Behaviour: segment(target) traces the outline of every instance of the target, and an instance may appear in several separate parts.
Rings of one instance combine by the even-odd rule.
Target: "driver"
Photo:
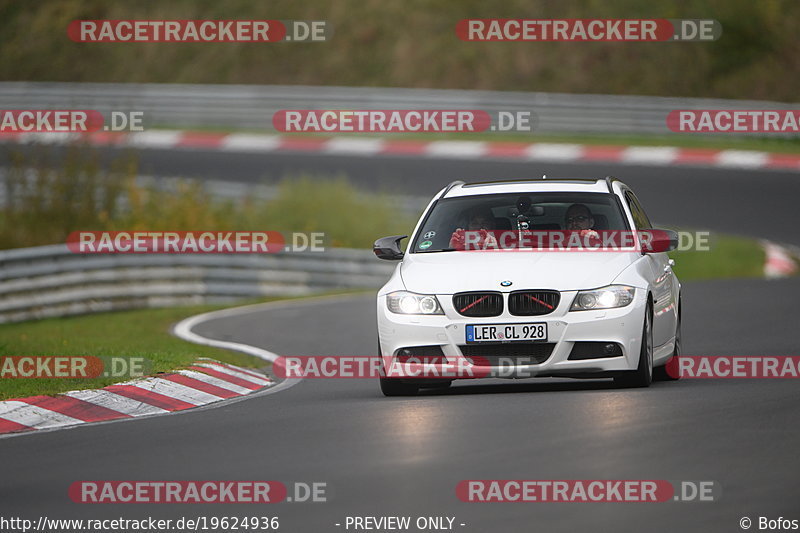
[[[590,210],[586,205],[577,203],[571,205],[567,210],[565,216],[565,226],[567,230],[581,231],[581,235],[586,235],[594,237],[599,237],[598,233],[593,228],[595,221]]]

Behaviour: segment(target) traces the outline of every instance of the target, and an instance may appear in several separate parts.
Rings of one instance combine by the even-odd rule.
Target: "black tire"
[[[675,337],[675,346],[672,355],[665,365],[655,368],[653,376],[655,381],[676,381],[680,379],[680,374],[676,371],[672,376],[667,370],[667,365],[669,365],[672,359],[681,355],[682,344],[681,323],[681,309],[679,303],[679,309]]]
[[[615,385],[627,388],[638,388],[649,387],[653,380],[653,357],[652,318],[653,314],[651,305],[648,303],[644,320],[640,353],[639,362],[636,370],[622,373],[614,378]]]
[[[380,387],[383,394],[388,397],[403,396],[415,396],[419,390],[419,385],[411,383],[407,383],[397,378],[390,378],[380,377]],[[378,354],[382,361],[382,352],[379,344],[378,349]]]

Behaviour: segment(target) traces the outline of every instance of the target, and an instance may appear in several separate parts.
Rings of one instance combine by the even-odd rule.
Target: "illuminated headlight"
[[[415,315],[415,314],[430,315],[443,315],[444,313],[435,295],[424,295],[403,291],[397,291],[387,295],[387,302],[388,308],[392,313]]]
[[[633,301],[635,289],[631,287],[620,285],[610,285],[605,287],[588,291],[582,291],[577,294],[569,310],[574,311],[615,308],[627,306]]]

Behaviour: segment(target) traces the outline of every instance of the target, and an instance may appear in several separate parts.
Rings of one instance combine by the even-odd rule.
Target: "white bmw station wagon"
[[[379,348],[384,370],[380,388],[386,396],[413,395],[421,388],[448,387],[454,379],[547,377],[610,378],[624,387],[647,387],[655,378],[672,379],[664,367],[681,349],[681,287],[666,252],[678,246],[676,232],[654,229],[631,188],[614,178],[597,179],[551,179],[450,184],[431,199],[403,252],[399,243],[408,236],[383,237],[374,244],[374,252],[380,259],[400,261],[390,279],[380,290],[376,299]]]

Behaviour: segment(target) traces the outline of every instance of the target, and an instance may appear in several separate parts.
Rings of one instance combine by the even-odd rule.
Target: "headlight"
[[[588,291],[580,291],[576,296],[569,310],[574,311],[615,308],[627,306],[633,301],[635,289],[631,287],[620,285],[610,285],[605,287]]]
[[[425,295],[402,291],[397,291],[387,295],[387,302],[388,308],[392,313],[415,315],[413,314],[432,315],[443,315],[444,313],[435,295]]]

